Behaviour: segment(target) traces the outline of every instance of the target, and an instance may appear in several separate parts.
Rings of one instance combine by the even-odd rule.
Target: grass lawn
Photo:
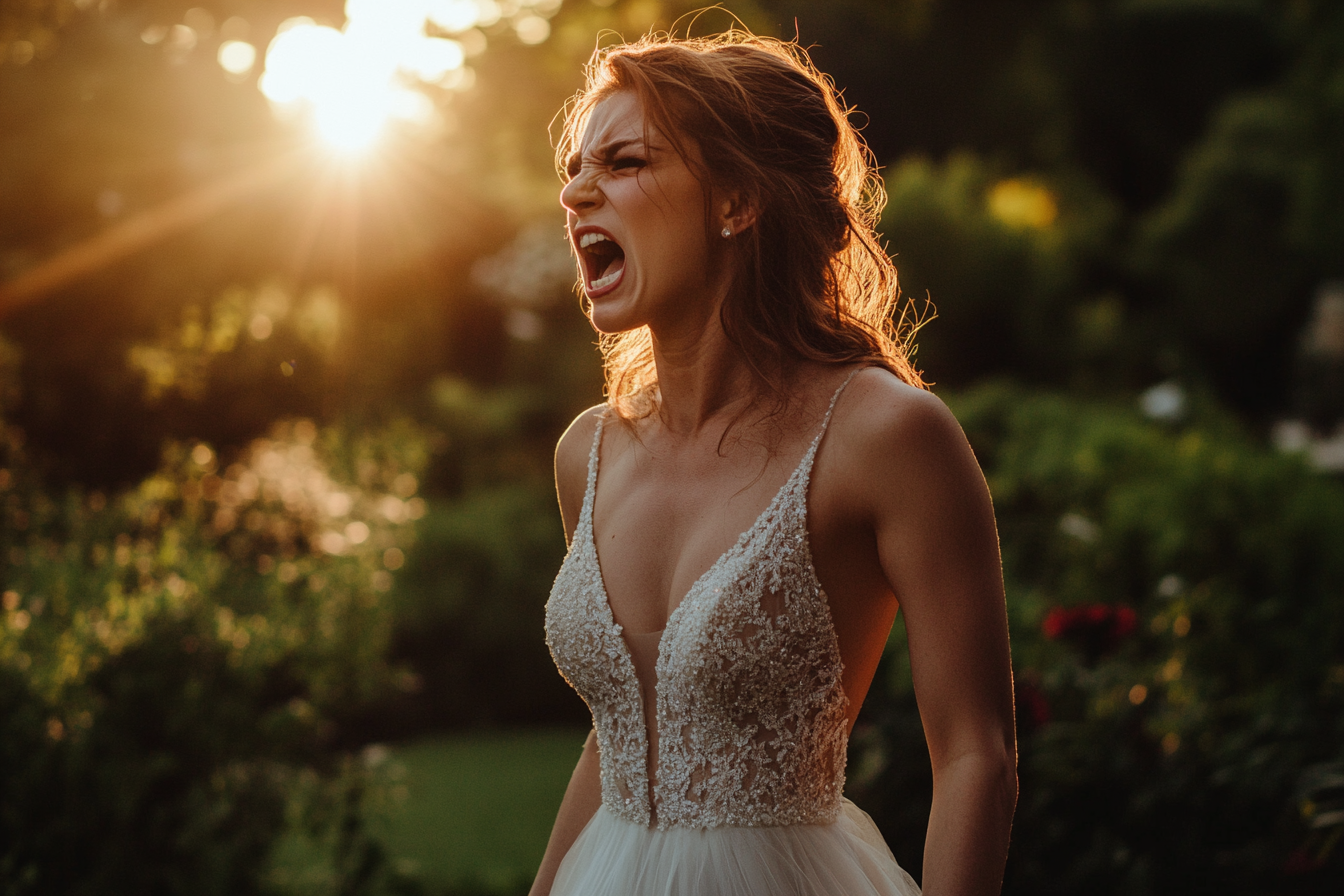
[[[581,751],[586,731],[543,730],[441,736],[391,747],[389,767],[394,798],[370,814],[369,830],[385,844],[395,865],[419,878],[431,893],[473,881],[492,891],[524,890],[540,860],[563,793]],[[291,883],[287,890],[300,892],[321,888],[320,881],[330,875],[312,865],[322,863],[321,850],[298,833],[282,844],[276,855],[277,880]]]

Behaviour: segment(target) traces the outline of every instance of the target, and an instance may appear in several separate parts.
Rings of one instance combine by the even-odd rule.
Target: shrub
[[[47,494],[23,451],[20,431],[0,428],[0,569],[4,570],[0,662],[0,888],[7,893],[258,893],[270,847],[285,824],[287,784],[308,765],[328,775],[337,769],[323,747],[333,739],[332,716],[397,681],[383,658],[392,620],[386,593],[424,503],[413,497],[426,453],[417,430],[401,425],[376,435],[348,436],[298,421],[283,423],[224,463],[208,445],[170,445],[159,471],[126,494]]]
[[[538,389],[512,387],[481,389],[458,379],[442,378],[430,390],[431,416],[440,444],[426,475],[426,490],[435,496],[428,514],[417,526],[417,548],[409,552],[397,586],[398,612],[391,657],[416,672],[419,688],[370,708],[359,721],[361,729],[381,739],[399,739],[430,731],[489,726],[588,724],[588,710],[556,671],[543,638],[544,604],[566,548],[556,500],[551,457],[555,440],[569,419],[568,411]]]
[[[998,515],[1017,680],[1021,790],[1005,893],[1307,892],[1339,878],[1344,852],[1335,846],[1343,820],[1330,809],[1331,765],[1344,755],[1344,489],[1292,457],[1262,449],[1215,412],[1173,429],[1146,421],[1132,410],[991,384],[951,400],[987,473]],[[867,732],[856,739],[855,767],[869,769],[864,789],[878,819],[916,867],[926,817],[928,777],[916,722],[903,638],[894,639]]]

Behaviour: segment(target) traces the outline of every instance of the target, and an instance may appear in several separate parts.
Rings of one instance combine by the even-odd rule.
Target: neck
[[[739,413],[755,399],[759,390],[756,374],[740,351],[734,346],[723,331],[716,308],[691,332],[667,333],[652,329],[652,345],[660,393],[659,418],[668,431],[677,435],[694,435],[708,425]]]

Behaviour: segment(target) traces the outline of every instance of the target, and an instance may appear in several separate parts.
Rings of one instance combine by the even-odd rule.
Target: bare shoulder
[[[842,398],[844,425],[847,442],[854,446],[880,451],[901,448],[919,450],[929,447],[946,446],[946,439],[965,444],[965,439],[960,426],[946,405],[934,393],[907,384],[890,372],[879,368],[870,368],[859,372]]]
[[[607,409],[607,405],[596,405],[580,413],[571,423],[558,441],[555,454],[555,474],[557,491],[567,539],[571,538],[577,523],[586,489],[588,461],[599,421]]]
[[[875,368],[861,371],[847,389],[837,413],[835,437],[840,444],[844,477],[860,496],[885,502],[911,498],[948,489],[983,488],[983,478],[963,431],[948,407],[934,393],[908,385],[887,370]]]

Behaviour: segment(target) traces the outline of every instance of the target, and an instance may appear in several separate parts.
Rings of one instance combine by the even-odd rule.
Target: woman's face
[[[578,153],[568,161],[569,181],[560,195],[596,329],[611,334],[648,324],[657,332],[708,320],[726,291],[731,278],[724,238],[707,235],[703,186],[663,134],[646,121],[643,107],[634,93],[623,90],[599,102],[587,123]],[[682,140],[688,152],[697,151],[690,141]],[[725,226],[714,217],[710,223]]]

